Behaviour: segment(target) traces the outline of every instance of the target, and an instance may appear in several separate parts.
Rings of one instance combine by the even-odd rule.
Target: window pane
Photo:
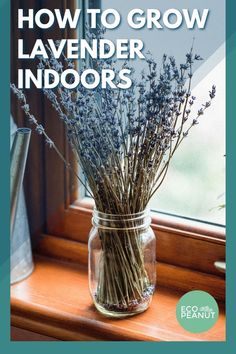
[[[173,159],[164,183],[153,197],[150,203],[151,208],[159,211],[219,224],[225,224],[225,211],[224,207],[225,199],[225,78],[225,50],[224,46],[225,36],[225,24],[223,20],[225,11],[225,1],[219,0],[205,0],[204,8],[211,8],[211,16],[207,26],[204,30],[193,29],[189,31],[183,26],[176,31],[165,29],[160,31],[147,29],[133,30],[128,27],[126,19],[128,12],[134,7],[132,2],[122,2],[122,6],[118,6],[118,2],[114,0],[101,1],[102,8],[116,8],[122,16],[122,24],[115,30],[107,31],[106,38],[114,40],[121,38],[139,38],[145,43],[145,52],[150,50],[155,60],[160,62],[163,54],[174,55],[178,63],[185,61],[185,55],[190,49],[193,37],[195,37],[194,50],[205,58],[204,62],[198,62],[194,75],[193,94],[198,98],[192,113],[198,110],[208,98],[208,91],[214,83],[217,88],[217,95],[212,105],[200,119],[200,124],[194,128],[176,153]],[[162,11],[173,7],[173,1],[167,0],[158,0],[158,7],[156,0],[149,0],[145,7],[143,0],[137,0],[134,8],[158,8]],[[191,1],[179,0],[177,9],[197,7],[197,1]],[[137,72],[145,67],[144,61],[139,61],[133,63]]]
[[[200,102],[204,100],[206,90],[213,82],[217,88],[217,97],[213,102],[212,106],[201,119],[199,125],[195,127],[183,143],[173,159],[165,181],[158,192],[154,196],[151,201],[150,206],[159,210],[181,215],[223,224],[225,223],[225,211],[222,207],[225,202],[225,117],[225,61],[223,58],[200,82],[193,90],[194,95],[198,98]]]

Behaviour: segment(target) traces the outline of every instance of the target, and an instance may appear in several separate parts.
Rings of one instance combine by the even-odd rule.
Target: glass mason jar
[[[89,285],[91,294],[95,305],[99,312],[107,316],[119,318],[135,315],[146,310],[150,304],[155,287],[156,277],[156,240],[155,235],[150,226],[151,220],[150,214],[147,210],[134,214],[125,215],[107,214],[94,210],[92,221],[93,227],[90,232],[89,239]]]

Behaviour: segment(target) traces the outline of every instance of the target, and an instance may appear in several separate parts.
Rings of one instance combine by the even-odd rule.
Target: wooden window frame
[[[83,192],[79,191],[78,182],[74,174],[67,170],[54,151],[47,148],[41,138],[33,133],[26,173],[25,185],[31,234],[33,235],[33,244],[37,245],[43,234],[43,240],[39,245],[40,252],[50,255],[49,248],[45,244],[45,238],[49,243],[56,239],[62,246],[61,251],[62,255],[66,239],[71,244],[77,243],[85,257],[89,231],[91,227],[91,221],[93,202],[88,198],[83,198]],[[157,258],[158,262],[172,266],[210,274],[217,277],[222,276],[216,268],[213,262],[225,260],[225,228],[215,227],[210,225],[192,222],[166,216],[153,212],[152,226],[157,237]],[[65,157],[70,161],[73,167],[77,169],[77,163],[66,140],[65,128],[58,118],[55,111],[47,100],[44,95],[33,89],[27,93],[29,103],[37,118],[44,126],[48,134],[56,144]],[[16,98],[12,96],[12,113],[18,125],[29,125],[19,107]],[[76,34],[71,31],[63,31],[54,29],[43,34],[48,38],[58,39],[62,36],[66,38],[73,38]],[[63,8],[68,7],[72,8],[76,6],[75,0],[61,0],[57,7]],[[32,31],[28,44],[33,43],[40,34],[36,31]],[[12,60],[17,57],[16,52],[16,43],[12,43]],[[33,8],[33,1],[29,0],[23,2],[26,8]],[[35,62],[29,65],[26,61],[17,64],[27,67],[35,67]],[[22,30],[19,34],[15,34],[14,38],[24,38],[25,34]],[[47,8],[53,8],[49,1],[42,1]],[[16,82],[16,71],[12,71],[12,81]],[[22,3],[17,0],[13,10]],[[19,68],[15,65],[12,61],[12,68]],[[16,29],[16,22],[12,28]],[[16,18],[13,13],[11,18]],[[53,249],[50,254],[53,255]]]

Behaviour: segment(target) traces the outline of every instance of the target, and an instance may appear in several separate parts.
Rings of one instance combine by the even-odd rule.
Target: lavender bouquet
[[[108,214],[123,215],[139,213],[146,209],[150,199],[161,185],[165,178],[171,159],[180,145],[210,105],[216,91],[214,85],[209,93],[209,99],[200,107],[196,116],[192,117],[191,110],[196,98],[191,93],[191,85],[194,61],[201,60],[200,55],[195,55],[192,48],[187,54],[185,62],[177,67],[174,57],[163,56],[160,66],[149,55],[147,62],[148,73],[142,72],[139,79],[135,79],[135,72],[126,61],[123,66],[132,70],[133,84],[129,90],[107,88],[103,89],[99,86],[92,90],[79,86],[74,89],[70,90],[60,85],[54,89],[43,90],[67,128],[67,138],[83,170],[89,185],[88,193],[94,198],[96,209],[100,212]],[[99,236],[101,241],[103,253],[103,260],[99,264],[99,276],[96,294],[96,301],[104,307],[118,311],[126,311],[149,298],[154,290],[146,271],[140,240],[128,231],[124,232],[122,237],[100,230]],[[60,157],[71,168],[44,129],[30,112],[24,93],[13,84],[12,89],[19,99],[26,114],[38,133],[45,136],[46,142],[50,147],[54,148]],[[51,68],[59,73],[66,68],[74,68],[74,63],[65,57],[60,61],[55,59],[51,54],[49,59],[40,58],[39,65],[41,69]],[[98,60],[94,64],[98,72],[107,69],[117,70],[115,61],[110,59],[106,60]],[[111,262],[110,254],[116,259]],[[85,61],[80,70],[86,67]]]

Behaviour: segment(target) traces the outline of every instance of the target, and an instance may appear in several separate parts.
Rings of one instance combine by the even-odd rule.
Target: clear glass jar
[[[107,214],[94,210],[92,222],[94,227],[90,230],[89,241],[89,281],[90,291],[95,305],[99,312],[107,316],[119,318],[135,315],[146,310],[150,304],[155,287],[156,277],[156,240],[155,235],[150,226],[151,220],[150,214],[147,210],[135,214],[123,215],[119,215]]]

